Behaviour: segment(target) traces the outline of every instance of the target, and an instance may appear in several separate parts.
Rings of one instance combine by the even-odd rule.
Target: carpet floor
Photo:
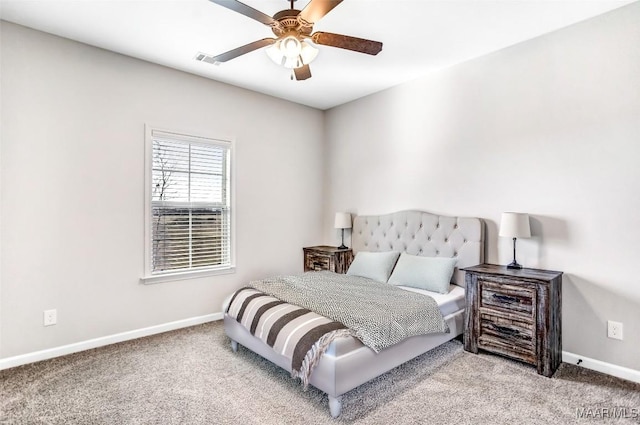
[[[344,395],[342,415],[337,419],[330,418],[327,396],[313,388],[303,392],[298,381],[291,379],[288,373],[244,348],[232,353],[221,322],[214,322],[19,367],[0,372],[0,424],[314,424],[545,424],[640,423],[640,385],[563,363],[552,379],[537,375],[534,368],[505,358],[484,354],[474,355],[463,351],[461,343],[455,340],[441,346]]]

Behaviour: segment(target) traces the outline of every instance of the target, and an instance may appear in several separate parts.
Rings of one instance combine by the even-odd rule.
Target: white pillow
[[[399,256],[399,252],[390,251],[388,252],[358,252],[350,266],[346,274],[368,278],[382,283],[386,283]]]
[[[388,281],[391,285],[397,285],[413,287],[444,294],[448,293],[451,279],[457,260],[456,258],[414,256],[404,253],[402,253]]]

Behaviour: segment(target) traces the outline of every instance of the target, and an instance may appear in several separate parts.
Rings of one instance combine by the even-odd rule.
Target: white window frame
[[[236,268],[235,263],[235,236],[236,232],[235,195],[235,139],[227,137],[213,137],[197,135],[198,132],[169,130],[162,128],[145,124],[145,177],[144,238],[144,274],[140,281],[145,284],[149,284],[182,280],[234,273]],[[152,203],[153,135],[153,131],[176,135],[177,139],[186,141],[190,140],[200,143],[224,144],[228,147],[230,158],[229,183],[230,208],[229,217],[231,221],[229,241],[230,245],[230,265],[207,268],[200,268],[196,270],[161,272],[152,273],[152,216]]]

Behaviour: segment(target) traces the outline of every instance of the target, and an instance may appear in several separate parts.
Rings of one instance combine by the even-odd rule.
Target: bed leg
[[[333,418],[337,418],[341,413],[342,403],[342,396],[338,396],[334,397],[330,395],[328,396],[329,400],[329,407],[331,415]]]
[[[231,340],[231,346],[232,350],[234,353],[237,352],[238,348],[238,342],[233,340]]]

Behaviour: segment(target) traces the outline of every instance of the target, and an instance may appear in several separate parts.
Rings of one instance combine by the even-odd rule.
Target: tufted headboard
[[[453,283],[464,286],[464,273],[458,269],[484,263],[484,222],[478,218],[456,217],[442,216],[420,211],[403,211],[384,215],[372,216],[355,216],[352,232],[352,242],[354,254],[360,251],[392,251],[405,252],[412,255],[451,257],[458,258],[456,270],[452,279]]]

